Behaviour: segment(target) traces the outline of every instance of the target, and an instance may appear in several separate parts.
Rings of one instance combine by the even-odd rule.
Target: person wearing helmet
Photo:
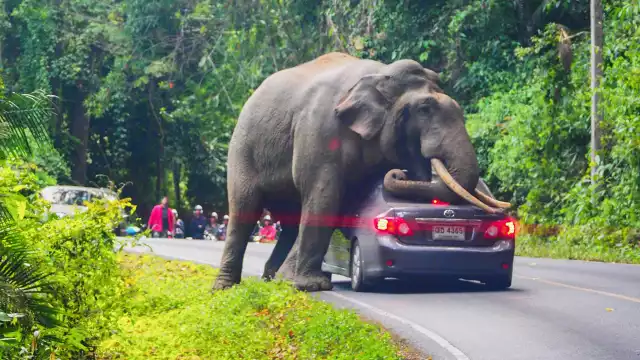
[[[174,230],[175,228],[175,237],[178,238],[184,238],[185,234],[184,221],[178,217],[178,213],[176,209],[172,209],[173,215],[174,215],[175,223]]]
[[[202,207],[198,204],[194,209],[194,214],[191,220],[190,226],[189,228],[191,237],[194,239],[198,239],[200,240],[204,239],[204,233],[207,221],[206,217],[202,213]]]
[[[205,232],[204,235],[205,239],[210,240],[215,240],[215,239],[217,235],[219,225],[218,222],[218,214],[215,212],[213,212],[205,228]]]
[[[275,240],[276,234],[276,230],[272,222],[270,215],[266,215],[263,219],[264,226],[261,228],[259,234],[260,238],[260,242],[270,242]]]

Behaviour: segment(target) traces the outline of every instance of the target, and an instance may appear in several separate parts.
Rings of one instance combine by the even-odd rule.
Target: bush
[[[309,359],[320,358],[343,359],[399,359],[398,350],[392,342],[389,334],[376,326],[362,322],[354,312],[334,308],[294,289],[288,284],[280,282],[267,283],[252,278],[244,280],[242,284],[223,292],[209,293],[211,281],[218,271],[207,266],[178,261],[167,261],[151,256],[121,255],[121,263],[125,270],[126,295],[121,297],[119,318],[111,336],[102,341],[98,349],[98,359],[241,359]]]
[[[12,328],[5,324],[5,330],[12,330],[12,341],[0,341],[0,354],[3,359],[48,359],[54,357],[58,359],[83,359],[92,352],[91,342],[103,335],[102,330],[109,321],[113,299],[119,296],[123,286],[116,260],[114,228],[121,220],[121,210],[130,205],[128,199],[110,202],[106,201],[96,201],[89,204],[86,212],[59,219],[52,215],[46,223],[41,220],[48,205],[39,197],[38,191],[42,186],[51,184],[51,179],[34,165],[13,161],[0,168],[0,191],[21,196],[15,198],[17,202],[29,200],[27,205],[14,207],[20,209],[13,234],[17,239],[4,236],[0,249],[13,249],[18,241],[27,251],[23,251],[24,259],[20,266],[28,269],[42,279],[31,287],[36,291],[28,295],[29,299],[37,300],[34,306],[23,306],[23,316],[12,322]],[[48,322],[40,315],[52,313],[55,323]]]

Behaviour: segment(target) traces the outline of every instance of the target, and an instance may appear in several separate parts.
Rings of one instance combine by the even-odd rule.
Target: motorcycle
[[[204,235],[204,239],[207,240],[212,241],[216,241],[217,239],[216,235],[212,233],[208,232],[210,231],[205,231]]]

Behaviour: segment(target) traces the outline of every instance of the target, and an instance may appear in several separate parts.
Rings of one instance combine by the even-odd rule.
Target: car
[[[322,264],[322,270],[329,275],[337,274],[349,277],[353,291],[368,291],[385,278],[408,279],[412,281],[426,279],[457,279],[478,280],[491,289],[505,289],[511,287],[517,221],[503,213],[490,214],[473,205],[452,205],[436,199],[427,202],[398,198],[384,189],[382,179],[363,184],[357,194],[348,194],[341,213],[341,222],[332,235],[329,247]],[[481,178],[477,187],[487,195],[494,197]]]
[[[97,199],[118,200],[118,194],[110,189],[78,186],[59,185],[45,187],[41,191],[41,195],[43,199],[51,204],[50,212],[55,214],[59,217],[73,216],[76,211],[83,212],[88,210],[84,203]],[[123,221],[115,231],[117,235],[124,234],[129,215],[123,210]]]

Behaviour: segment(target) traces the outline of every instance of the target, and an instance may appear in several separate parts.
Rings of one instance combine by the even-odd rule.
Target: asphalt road
[[[545,259],[517,258],[514,268],[514,282],[511,290],[495,292],[486,291],[481,283],[461,281],[456,284],[442,285],[419,285],[388,281],[373,293],[355,293],[350,290],[347,277],[334,276],[334,290],[316,295],[338,306],[355,309],[364,316],[382,323],[389,329],[437,359],[489,359],[493,360],[540,359],[591,359],[640,360],[640,266]],[[219,242],[188,240],[151,239],[146,241],[156,254],[169,258],[186,260],[218,266],[224,244]],[[244,262],[244,270],[247,275],[259,275],[273,245],[250,243]],[[147,248],[137,247],[129,251],[148,252]]]

